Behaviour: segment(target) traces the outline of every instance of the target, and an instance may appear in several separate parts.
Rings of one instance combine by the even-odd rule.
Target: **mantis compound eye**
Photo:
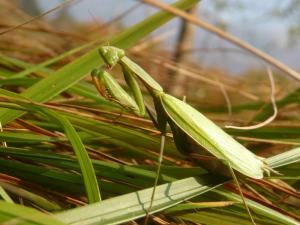
[[[108,66],[111,67],[115,66],[122,57],[125,56],[125,51],[122,49],[117,48],[112,46],[103,46],[99,48],[99,53],[100,55]]]

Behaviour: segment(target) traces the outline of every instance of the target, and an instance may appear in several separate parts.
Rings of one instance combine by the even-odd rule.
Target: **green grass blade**
[[[202,211],[198,213],[188,213],[181,215],[178,216],[180,219],[198,224],[218,225],[222,224],[223,225],[252,225],[248,218],[241,216],[237,214],[225,212],[225,211],[210,210],[208,211]],[[269,223],[260,222],[263,220],[255,218],[255,221],[256,225],[278,225],[275,223]]]
[[[66,224],[58,220],[53,217],[40,212],[31,208],[15,204],[8,203],[1,201],[0,202],[0,223],[2,224],[31,225],[66,225]]]
[[[46,69],[44,68],[66,57],[76,53],[89,47],[94,44],[95,44],[95,41],[92,42],[88,43],[87,43],[63,53],[57,56],[46,61],[36,65],[26,64],[21,64],[25,70],[15,74],[14,73],[11,77],[10,75],[10,79],[19,78],[23,77],[31,73],[42,70],[42,71]]]
[[[14,202],[8,194],[3,187],[3,185],[0,185],[0,195],[2,199],[8,203],[14,203]]]
[[[21,60],[14,58],[1,54],[0,55],[0,60],[3,61],[7,62],[10,65],[14,65],[20,68],[26,68],[28,67],[28,63],[24,62]]]
[[[3,159],[1,157],[0,162],[1,168],[1,172],[27,181],[32,183],[36,183],[52,189],[74,194],[84,194],[84,191],[82,179],[78,174],[71,174],[71,173],[54,170],[49,169],[34,165],[19,162],[11,160]]]
[[[247,204],[249,207],[251,209],[258,214],[262,215],[263,217],[267,217],[274,221],[278,222],[278,224],[294,225],[298,225],[299,223],[292,218],[289,217],[268,207],[254,201],[247,199],[245,199]],[[241,203],[242,203],[241,197],[238,195],[234,193],[227,192],[218,190],[213,190],[213,192],[215,192],[233,201],[235,201]]]
[[[100,191],[99,189],[97,180],[95,172],[92,163],[84,146],[81,140],[76,131],[68,119],[63,116],[62,116],[55,112],[48,110],[43,110],[44,113],[59,122],[59,123],[64,129],[66,135],[71,143],[77,157],[78,162],[80,166],[88,198],[89,202],[89,203],[93,203],[101,201]]]
[[[49,100],[72,86],[80,80],[94,68],[103,64],[103,63],[98,54],[98,48],[95,48],[86,54],[75,60],[52,74],[48,77],[40,81],[22,93],[23,96],[36,101],[43,102]],[[111,44],[121,48],[128,48],[141,39],[174,17],[173,15],[164,11],[161,11],[126,30],[109,41]],[[0,112],[0,119],[3,125],[21,115],[23,113],[10,110],[2,109]],[[184,10],[196,4],[199,0],[180,0],[172,6],[174,6]]]
[[[12,132],[0,132],[0,141],[13,142],[11,143],[20,142],[26,142],[30,143],[35,142],[44,142],[42,141],[51,142],[66,141],[66,138],[62,137],[51,137],[43,135],[40,135],[28,133],[18,132],[20,133]]]
[[[153,180],[157,177],[153,166],[133,166],[121,165],[116,163],[97,160],[92,160],[93,164],[96,174],[106,179],[125,182],[134,185],[138,185],[145,188],[153,185]],[[80,172],[80,168],[78,164],[74,158],[70,156],[67,156],[51,152],[47,152],[39,150],[28,150],[26,149],[7,147],[8,148],[0,147],[0,156],[9,156],[16,159],[20,159],[21,161],[32,160],[35,162],[49,165],[65,170],[72,171],[76,171]],[[206,173],[198,167],[196,168],[186,168],[171,166],[162,166],[162,173],[160,176],[160,180],[163,182],[171,182],[177,179],[182,179],[189,175],[196,176],[202,175]]]
[[[272,168],[275,168],[287,165],[300,161],[300,147],[296,148],[295,148],[277,155],[267,158],[266,161]]]
[[[61,208],[59,205],[54,202],[50,201],[47,199],[41,196],[36,194],[14,185],[0,181],[0,185],[11,193],[28,200],[40,207],[44,209],[49,211],[60,210]]]
[[[218,207],[222,207],[229,206],[235,204],[235,202],[231,201],[218,201],[214,202],[194,202],[182,203],[175,206],[171,208],[164,211],[166,213],[171,213],[183,211],[188,210],[200,209],[207,208]]]
[[[71,115],[73,116],[67,116],[67,117],[72,123],[80,128],[86,128],[88,133],[88,131],[94,132],[98,132],[100,134],[109,136],[117,140],[123,141],[129,143],[134,143],[135,146],[139,146],[142,147],[157,150],[155,149],[159,149],[160,145],[159,142],[159,138],[155,136],[150,136],[144,133],[131,129],[127,129],[127,128],[100,121],[90,120],[92,119],[86,119],[78,117]],[[174,146],[169,144],[167,144],[165,149],[171,150],[169,151],[174,150]]]
[[[85,118],[80,117],[76,115],[71,115],[67,114],[64,116],[80,129],[85,131],[94,135],[100,133],[96,136],[103,136],[103,135],[112,137],[114,139],[108,139],[111,143],[119,145],[124,144],[126,148],[135,149],[139,151],[135,146],[138,146],[151,149],[155,149],[159,148],[159,141],[156,137],[152,137],[144,133],[123,127],[100,121],[97,121]],[[19,104],[23,105],[31,110],[39,110],[42,108],[37,106],[26,103],[29,102],[26,98],[18,94],[0,88],[0,94],[8,97],[15,101]],[[172,152],[170,151],[174,151],[174,146],[166,143],[166,150]],[[22,102],[18,101],[19,98],[27,102]],[[135,145],[134,147],[128,143],[133,143],[134,141]],[[153,157],[153,154],[148,155]]]
[[[95,224],[117,224],[139,218],[145,216],[150,203],[150,198],[153,188],[149,188],[144,190],[116,197],[94,204],[70,210],[57,214],[56,217],[60,220],[70,224],[84,224],[88,225]],[[156,187],[156,193],[152,207],[152,212],[156,212],[160,211],[208,191],[224,183],[226,181],[221,179],[218,180],[207,175],[198,178],[194,177],[184,179],[162,185]]]

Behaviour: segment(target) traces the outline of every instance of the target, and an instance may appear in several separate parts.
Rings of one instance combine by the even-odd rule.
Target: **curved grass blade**
[[[43,113],[44,113],[57,122],[63,127],[66,135],[71,143],[77,157],[78,163],[79,163],[84,182],[86,190],[89,203],[93,203],[101,201],[100,191],[98,185],[96,175],[92,163],[84,146],[81,140],[76,131],[68,119],[55,112],[46,109],[42,109]]]
[[[79,136],[68,119],[55,112],[39,106],[35,105],[30,106],[27,102],[23,102],[20,100],[27,100],[26,98],[21,96],[18,94],[2,89],[0,89],[0,94],[9,97],[17,102],[21,101],[26,107],[34,110],[39,111],[45,114],[56,122],[63,127],[66,134],[74,150],[78,160],[83,178],[88,198],[90,203],[97,202],[101,200],[100,193],[97,180],[94,169],[92,163],[84,146]]]
[[[55,217],[66,223],[75,225],[80,224],[90,225],[95,224],[117,224],[130,221],[145,216],[150,203],[150,196],[153,191],[153,188],[149,188],[141,191],[131,193],[106,200],[91,205],[78,208],[59,213]],[[185,200],[192,198],[219,186],[227,180],[213,178],[209,175],[205,175],[200,177],[192,177],[161,185],[156,187],[156,193],[152,207],[152,212],[158,212],[175,205]]]
[[[84,146],[79,136],[74,128],[67,118],[53,111],[35,105],[33,106],[26,106],[28,107],[41,112],[45,114],[56,122],[63,127],[66,135],[71,143],[72,146],[77,157],[78,163],[79,163],[84,182],[88,199],[90,203],[101,201],[100,191],[98,185],[96,175],[92,163]],[[13,99],[18,101],[18,98],[27,100],[25,97],[19,96],[20,95],[3,89],[0,89],[0,93]]]
[[[295,89],[293,92],[279,100],[276,101],[276,105],[278,108],[279,109],[289,104],[294,103],[299,103],[300,99],[300,88]],[[273,111],[272,104],[271,103],[264,105],[264,107],[260,109],[262,110],[254,119],[257,121],[261,121],[266,119],[271,116]]]
[[[225,164],[229,162],[232,167],[244,175],[257,179],[261,179],[263,176],[263,169],[264,165],[262,161],[252,153],[226,133],[220,128],[192,107],[184,102],[179,100],[178,99],[167,94],[160,94],[162,104],[166,112],[172,121],[200,145],[206,149]]]

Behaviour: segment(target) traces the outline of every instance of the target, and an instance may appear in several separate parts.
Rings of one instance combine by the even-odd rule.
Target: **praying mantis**
[[[151,202],[154,197],[155,188],[157,184],[162,161],[165,138],[167,130],[167,123],[170,126],[177,149],[182,153],[190,153],[190,140],[207,150],[210,154],[214,156],[232,171],[232,175],[234,175],[233,170],[237,171],[241,174],[250,178],[259,179],[263,178],[263,173],[270,171],[262,158],[255,155],[234,139],[214,123],[194,108],[185,102],[165,93],[161,85],[157,82],[142,68],[128,57],[126,55],[124,50],[113,46],[102,46],[99,50],[99,54],[106,64],[106,68],[110,69],[118,64],[121,66],[123,73],[131,95],[126,92],[105,69],[96,69],[91,72],[93,82],[101,95],[119,104],[124,108],[139,116],[145,116],[146,111],[161,134],[161,146],[156,178],[152,195]],[[143,100],[143,96],[139,85],[138,80],[145,86],[152,98],[157,116],[152,115],[145,105]],[[148,210],[151,211],[151,204]]]

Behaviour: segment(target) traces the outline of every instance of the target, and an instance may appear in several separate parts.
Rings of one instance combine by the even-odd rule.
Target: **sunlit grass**
[[[0,203],[0,222],[15,224],[113,224],[135,220],[142,224],[148,208],[156,173],[156,165],[160,143],[160,132],[156,130],[149,117],[141,118],[124,110],[119,105],[105,99],[98,94],[88,75],[91,70],[103,64],[98,53],[99,40],[92,40],[78,44],[77,38],[73,44],[80,47],[65,50],[62,54],[51,55],[49,49],[43,48],[50,56],[28,61],[28,50],[21,48],[17,54],[8,48],[0,55],[0,83],[1,87],[0,118],[3,130],[0,134],[0,141],[8,145],[0,147],[0,195],[2,199]],[[296,224],[300,217],[299,210],[299,181],[300,137],[299,108],[300,96],[299,87],[284,91],[289,79],[277,87],[283,90],[278,97],[276,103],[280,114],[272,123],[262,128],[247,131],[224,129],[231,135],[254,153],[265,158],[269,165],[277,171],[261,181],[240,176],[241,187],[249,207],[257,224]],[[191,158],[183,155],[176,149],[170,128],[168,128],[163,164],[152,208],[155,213],[150,218],[150,222],[160,223],[164,222],[202,224],[250,224],[248,216],[234,183],[217,168],[213,173],[203,168],[203,161],[214,163],[210,156],[195,155]],[[231,77],[220,79],[232,100],[232,115],[228,115],[226,105],[218,84],[208,76],[198,79],[201,75],[200,68],[196,67],[190,69],[182,65],[185,70],[182,75],[188,78],[187,102],[198,109],[220,126],[233,122],[237,125],[260,122],[272,114],[272,108],[268,101],[257,93],[249,75],[243,82],[242,88],[238,88],[239,82]],[[169,14],[162,11],[127,29],[105,42],[123,48],[128,48],[136,45],[151,32],[174,17]],[[164,62],[159,56],[148,58],[151,51],[151,39],[149,47],[139,52],[135,50],[128,52],[165,87],[169,84],[163,78],[168,75],[167,71],[179,67],[166,60]],[[181,0],[178,4],[183,10],[195,4],[196,0]],[[27,40],[34,45],[39,41],[31,38],[37,34],[31,30]],[[265,84],[261,82],[257,89],[267,93]],[[146,96],[146,103],[151,104],[150,98]]]

